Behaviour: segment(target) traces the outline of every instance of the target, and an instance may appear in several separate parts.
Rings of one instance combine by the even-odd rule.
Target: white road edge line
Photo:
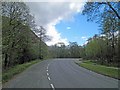
[[[49,73],[46,74],[49,75]]]
[[[50,77],[48,77],[48,80],[50,80]]]
[[[55,90],[54,86],[52,85],[54,84],[50,84],[53,89],[54,90]]]

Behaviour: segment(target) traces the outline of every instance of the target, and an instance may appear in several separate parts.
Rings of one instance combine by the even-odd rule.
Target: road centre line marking
[[[47,69],[46,71],[48,71]]]
[[[48,66],[49,68],[49,63]]]
[[[49,75],[49,73],[46,74]]]
[[[55,90],[54,86],[52,85],[54,84],[50,84],[53,89],[54,90]]]
[[[48,80],[50,80],[50,77],[48,77]]]

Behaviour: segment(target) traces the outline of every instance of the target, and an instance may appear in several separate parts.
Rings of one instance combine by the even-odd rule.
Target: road
[[[57,88],[118,88],[118,80],[105,76],[98,74],[83,68],[79,66],[74,63],[75,59],[54,59],[52,60],[46,60],[36,64],[30,67],[20,74],[15,76],[15,77],[8,82],[3,85],[4,88],[54,88],[52,89]]]

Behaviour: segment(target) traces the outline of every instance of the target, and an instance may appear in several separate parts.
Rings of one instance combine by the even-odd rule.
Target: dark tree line
[[[67,45],[66,47],[64,43],[59,43],[55,45],[49,47],[49,51],[52,57],[55,58],[80,58],[80,54],[81,50],[80,52],[81,45],[80,47],[76,42],[70,42],[68,46]]]
[[[44,34],[46,34],[45,29],[41,26],[42,27],[38,29],[36,26],[34,19],[34,18],[30,13],[30,11],[28,7],[25,3],[21,2],[2,2],[2,55],[3,69],[4,69],[8,68],[17,64],[20,64],[31,61],[32,60],[39,59],[43,59],[47,57],[48,51],[47,46],[44,42],[44,41],[47,36]],[[39,32],[40,34],[40,36],[39,37],[34,33]],[[40,37],[41,36],[43,37]]]

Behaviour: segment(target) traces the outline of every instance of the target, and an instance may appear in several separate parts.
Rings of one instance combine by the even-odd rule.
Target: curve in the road
[[[79,66],[74,63],[75,59],[56,59],[52,60],[46,60],[34,65],[31,67],[30,67],[16,77],[11,80],[4,85],[2,86],[5,88],[52,88],[54,90],[56,88],[118,88],[118,80],[105,76],[98,74],[94,72],[92,72]]]

